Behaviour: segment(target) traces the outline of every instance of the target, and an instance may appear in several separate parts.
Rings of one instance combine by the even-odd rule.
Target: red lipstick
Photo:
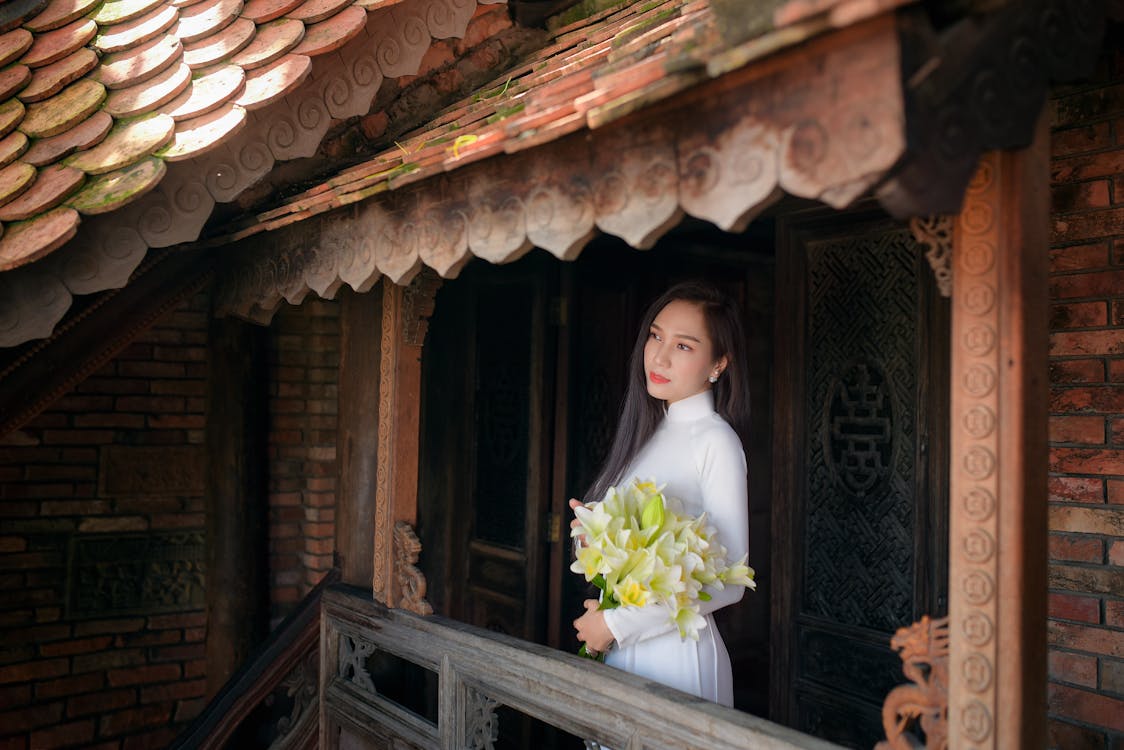
[[[657,384],[665,384],[671,381],[667,378],[666,378],[652,371],[649,375],[649,379],[652,383]]]

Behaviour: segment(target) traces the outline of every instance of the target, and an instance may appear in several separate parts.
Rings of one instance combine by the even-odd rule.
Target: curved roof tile
[[[9,0],[0,4],[0,199],[0,272],[41,258],[73,237],[83,217],[119,210],[157,187],[167,172],[165,161],[184,161],[209,153],[201,179],[214,183],[213,197],[231,199],[235,194],[223,188],[229,158],[223,149],[252,121],[249,111],[264,108],[298,88],[309,79],[315,57],[336,51],[364,32],[369,12],[387,13],[398,0]],[[273,154],[260,159],[253,148],[240,146],[237,167],[247,173],[270,169],[274,159],[292,158],[295,146],[284,138],[267,145]],[[377,89],[383,73],[353,74],[354,86]],[[334,118],[351,105],[326,104]],[[304,112],[307,122],[329,113]],[[182,176],[168,195],[182,189]]]

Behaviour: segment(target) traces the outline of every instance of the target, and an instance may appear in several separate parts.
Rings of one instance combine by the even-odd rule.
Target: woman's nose
[[[657,349],[655,353],[654,360],[657,364],[667,364],[669,361],[666,347],[662,344],[657,347]]]

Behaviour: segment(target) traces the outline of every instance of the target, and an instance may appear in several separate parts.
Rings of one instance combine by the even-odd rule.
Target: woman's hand
[[[575,544],[578,549],[589,545],[584,535],[582,535],[575,538]],[[571,498],[569,501],[569,507],[573,510],[584,505],[576,499]],[[570,523],[571,529],[578,527],[580,525],[580,521],[575,517]]]
[[[604,612],[598,609],[600,603],[592,598],[584,601],[586,612],[582,616],[575,620],[573,624],[577,633],[577,640],[584,643],[588,652],[594,654],[606,651],[615,639],[604,618]]]

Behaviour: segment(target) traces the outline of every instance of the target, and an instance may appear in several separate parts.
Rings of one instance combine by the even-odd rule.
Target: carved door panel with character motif
[[[872,747],[882,735],[880,708],[886,692],[902,681],[900,661],[888,643],[895,630],[927,614],[942,614],[947,608],[947,377],[948,305],[936,292],[930,270],[907,227],[868,211],[843,216],[797,215],[781,223],[778,258],[778,335],[774,512],[774,564],[778,579],[774,588],[772,705],[774,717],[796,728],[853,747]]]

